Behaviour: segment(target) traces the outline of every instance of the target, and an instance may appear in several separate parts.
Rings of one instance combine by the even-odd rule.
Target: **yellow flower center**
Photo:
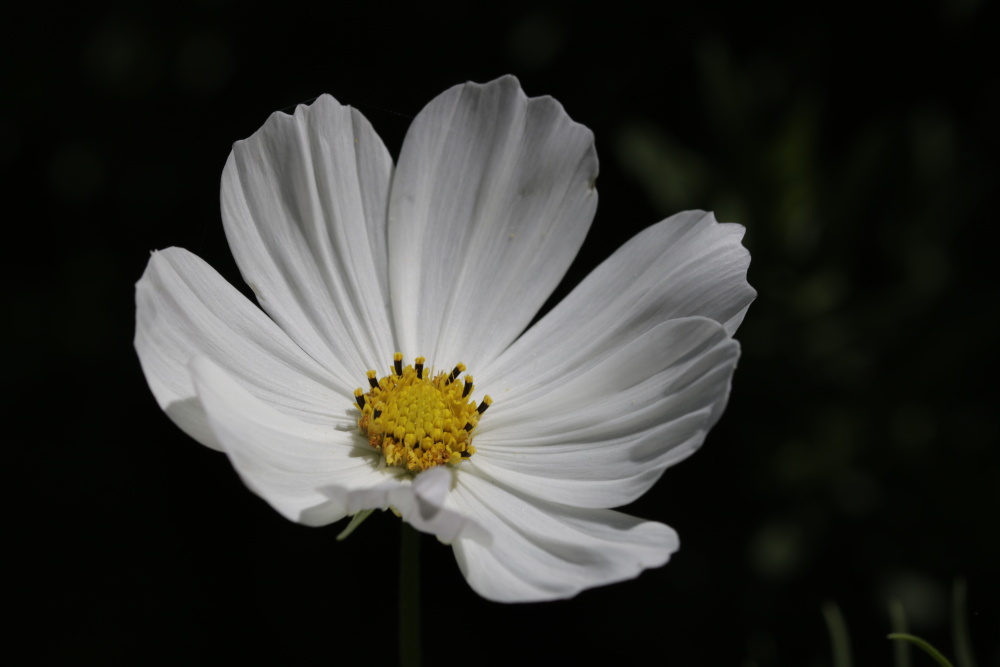
[[[368,371],[369,392],[359,388],[353,392],[360,411],[359,427],[371,446],[381,452],[387,464],[418,472],[443,464],[456,464],[476,453],[472,443],[473,432],[482,414],[493,401],[486,395],[478,406],[470,396],[474,387],[472,375],[466,374],[461,382],[457,377],[467,369],[461,362],[450,373],[442,372],[433,377],[424,369],[425,357],[417,357],[412,365],[402,366],[403,355],[396,352],[391,373],[379,379],[375,370]]]

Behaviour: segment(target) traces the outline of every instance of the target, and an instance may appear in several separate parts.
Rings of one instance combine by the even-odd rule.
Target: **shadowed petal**
[[[327,425],[309,424],[272,409],[252,395],[215,363],[204,357],[198,357],[191,363],[191,373],[211,429],[246,485],[288,519],[311,525],[324,525],[371,506],[354,508],[350,501],[350,491],[365,492],[382,485],[400,486],[392,477],[402,471],[378,469],[378,453],[370,448],[355,430],[341,430]],[[346,492],[337,497],[320,490],[338,486]]]
[[[550,600],[572,597],[584,589],[634,578],[644,569],[663,565],[678,547],[677,534],[666,525],[641,520],[612,510],[589,510],[539,501],[472,474],[462,474],[454,492],[456,503],[488,530],[493,543],[485,545],[469,540],[458,540],[453,545],[460,568],[473,589],[483,597],[499,602],[520,602]]]
[[[401,469],[380,467],[380,456],[353,428],[342,430],[303,423],[271,408],[255,398],[209,359],[202,357],[192,361],[191,371],[211,428],[246,485],[288,519],[312,526],[325,525],[363,510],[395,507],[404,519],[420,530],[431,533],[448,542],[460,537],[488,543],[491,537],[476,521],[447,506],[447,495],[452,483],[451,470],[444,467],[429,471],[413,479]]]
[[[320,490],[338,503],[344,503],[348,514],[353,514],[365,509],[375,508],[384,509],[394,507],[404,520],[420,531],[435,535],[443,543],[448,544],[459,538],[465,538],[487,545],[491,543],[491,535],[477,521],[457,510],[449,500],[449,494],[454,482],[452,468],[440,466],[425,471],[412,478],[402,475],[390,482],[368,489],[359,490],[333,486]]]
[[[702,317],[667,321],[646,332],[631,332],[605,354],[587,358],[566,374],[551,374],[543,363],[535,367],[534,383],[515,387],[494,403],[475,440],[478,452],[469,463],[511,487],[540,498],[585,507],[615,507],[631,502],[647,491],[667,467],[696,451],[724,409],[740,347],[717,322]]]
[[[142,277],[136,285],[137,320],[134,344],[148,383],[160,406],[181,429],[203,444],[217,449],[221,448],[207,423],[202,405],[197,397],[188,366],[194,357],[209,355],[258,399],[305,422],[329,425],[339,423],[330,406],[338,404],[348,405],[353,399],[349,389],[331,386],[324,370],[306,354],[260,310],[229,284],[203,260],[183,249],[171,248],[153,254]]]
[[[599,168],[590,130],[570,120],[560,104],[550,97],[527,99],[515,78],[508,76],[489,83],[457,85],[436,98],[416,117],[406,137],[392,187],[389,215],[392,303],[401,350],[409,358],[420,354],[441,367],[461,361],[476,369],[495,357],[522,332],[564,275],[586,236],[598,201],[594,183]]]
[[[389,359],[395,350],[388,301],[388,253],[386,243],[386,209],[392,169],[391,157],[366,119],[358,111],[341,105],[326,94],[309,106],[298,106],[293,116],[277,112],[250,138],[235,143],[222,175],[222,217],[230,246],[243,275],[263,308],[293,340],[325,367],[336,381],[353,387],[366,370]]]
[[[474,371],[481,385],[486,381],[508,387],[522,385],[537,366],[544,366],[554,378],[574,367],[587,355],[600,355],[634,331],[645,331],[665,320],[693,316],[707,317],[721,323],[730,335],[734,333],[757,293],[745,280],[750,256],[741,243],[744,229],[741,225],[717,223],[711,213],[692,211],[675,215],[645,230],[630,240],[585,278],[566,298],[522,336],[494,362]]]

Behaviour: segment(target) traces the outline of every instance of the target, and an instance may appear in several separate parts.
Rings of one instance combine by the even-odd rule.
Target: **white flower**
[[[372,508],[394,508],[416,528],[452,545],[463,575],[480,595],[500,602],[568,598],[587,588],[635,577],[643,569],[663,565],[679,545],[675,531],[608,509],[635,501],[668,467],[695,451],[724,409],[740,346],[731,337],[756,294],[746,281],[749,254],[741,245],[743,227],[717,223],[711,213],[683,212],[648,228],[618,250],[532,328],[524,330],[566,272],[587,232],[597,205],[593,133],[571,120],[552,97],[527,99],[514,77],[449,88],[416,116],[395,166],[367,119],[326,95],[292,114],[274,113],[259,132],[235,144],[222,175],[222,217],[233,254],[263,313],[197,256],[176,247],[154,253],[138,285],[135,346],[151,390],[166,413],[186,434],[226,454],[246,484],[287,518],[307,525],[324,525]],[[391,465],[359,429],[360,402],[370,411],[402,401],[398,393],[375,391],[356,401],[355,390],[369,391],[367,371],[395,377],[392,355],[400,351],[409,367],[419,355],[428,360],[421,383],[461,362],[475,375],[470,400],[493,399],[492,407],[471,426],[472,444],[456,445],[451,462],[416,473]],[[405,447],[407,429],[416,426],[392,425]]]

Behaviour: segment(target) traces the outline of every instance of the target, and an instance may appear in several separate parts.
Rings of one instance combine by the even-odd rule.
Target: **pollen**
[[[476,427],[483,414],[492,403],[492,399],[486,395],[478,405],[471,395],[474,389],[473,376],[466,374],[459,380],[467,367],[459,362],[452,370],[436,373],[427,369],[425,357],[417,357],[412,365],[403,366],[403,354],[395,353],[389,373],[380,378],[375,370],[367,371],[368,391],[361,388],[354,390],[355,404],[360,411],[359,428],[373,448],[381,452],[387,464],[414,472],[445,464],[456,465],[476,452],[472,442]]]

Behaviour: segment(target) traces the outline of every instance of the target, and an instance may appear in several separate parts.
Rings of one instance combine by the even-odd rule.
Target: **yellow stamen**
[[[367,374],[370,389],[366,394],[360,387],[353,392],[361,414],[359,427],[371,446],[382,453],[387,464],[418,472],[443,464],[457,464],[477,451],[472,444],[473,431],[482,415],[493,401],[486,395],[479,405],[469,396],[474,387],[472,375],[465,375],[463,384],[454,382],[467,367],[458,362],[451,373],[441,372],[432,378],[424,371],[425,357],[416,357],[414,366],[403,367],[402,353],[395,353],[391,372],[378,380],[376,371],[370,370]]]

